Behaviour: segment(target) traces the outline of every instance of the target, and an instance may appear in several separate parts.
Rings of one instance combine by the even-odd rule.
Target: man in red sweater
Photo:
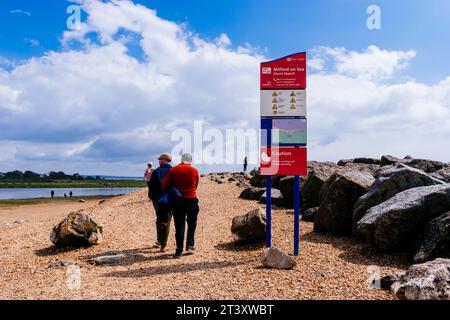
[[[197,218],[199,211],[199,201],[196,194],[199,181],[199,175],[198,170],[191,165],[192,161],[192,156],[189,154],[183,154],[181,163],[170,170],[163,180],[162,185],[163,189],[173,185],[179,190],[183,197],[174,204],[173,216],[175,224],[177,249],[174,258],[178,258],[182,256],[185,230],[186,221],[187,223],[187,235],[186,254],[193,254],[195,249],[195,239],[194,239],[197,222]]]

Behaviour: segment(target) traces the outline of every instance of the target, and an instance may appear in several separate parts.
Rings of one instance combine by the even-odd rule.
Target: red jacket
[[[172,184],[179,190],[184,198],[197,198],[196,191],[199,181],[199,174],[197,169],[191,165],[181,163],[171,169],[165,177],[162,182],[162,189],[166,188]]]

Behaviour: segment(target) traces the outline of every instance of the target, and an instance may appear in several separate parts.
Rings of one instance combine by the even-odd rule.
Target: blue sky
[[[77,2],[48,0],[38,1],[13,0],[0,2],[0,127],[0,172],[16,169],[39,171],[62,170],[72,173],[114,175],[141,175],[143,164],[173,147],[170,136],[177,130],[192,130],[194,121],[204,121],[206,129],[257,129],[259,125],[258,65],[262,61],[301,51],[308,51],[308,142],[310,159],[335,161],[356,156],[378,157],[387,153],[450,161],[450,152],[441,146],[450,140],[450,36],[450,2],[443,0],[420,1],[394,0],[387,1],[343,0],[338,1],[200,0],[110,0],[83,0],[82,29],[69,31],[66,26],[67,6]],[[372,4],[381,7],[381,30],[368,30],[366,8]],[[240,166],[202,165],[201,170],[237,170]]]
[[[283,56],[293,52],[307,50],[315,46],[344,47],[353,50],[361,50],[372,44],[391,50],[415,50],[417,54],[414,65],[406,73],[427,83],[440,80],[450,73],[450,64],[448,58],[450,51],[449,33],[450,29],[450,2],[443,0],[420,1],[416,0],[367,0],[312,1],[286,0],[282,1],[266,0],[229,0],[225,1],[213,0],[198,0],[194,1],[178,0],[141,0],[136,2],[156,10],[159,16],[167,20],[188,24],[190,29],[203,37],[212,39],[225,32],[232,40],[234,45],[247,43],[266,51],[269,57]],[[2,24],[0,39],[2,43],[0,54],[9,58],[23,59],[42,54],[46,51],[59,49],[61,33],[66,29],[66,10],[68,1],[41,0],[43,1],[13,0],[0,2],[0,17]],[[382,30],[368,30],[366,26],[366,8],[372,4],[380,5],[382,15]],[[23,39],[37,39],[41,46],[32,46]],[[10,12],[15,10],[21,10],[32,15]]]

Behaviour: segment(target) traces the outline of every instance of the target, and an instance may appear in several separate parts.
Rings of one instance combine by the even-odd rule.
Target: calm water
[[[64,197],[65,192],[68,197],[71,190],[74,196],[87,196],[110,195],[118,195],[125,194],[142,189],[140,188],[71,188],[66,188],[0,188],[0,200],[11,199],[19,199],[40,198],[44,198],[51,197],[51,190],[55,190],[55,197]]]

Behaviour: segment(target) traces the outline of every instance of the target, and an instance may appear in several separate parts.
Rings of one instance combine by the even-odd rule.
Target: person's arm
[[[196,170],[196,189],[198,186],[200,178],[198,170]]]

